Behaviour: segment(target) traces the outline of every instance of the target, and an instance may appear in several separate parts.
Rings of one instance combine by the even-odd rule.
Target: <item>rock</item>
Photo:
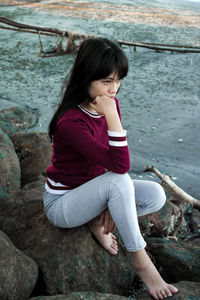
[[[44,214],[42,206],[42,191],[38,189],[22,190],[13,197],[3,203],[0,215],[0,226],[8,235],[12,239],[13,243],[38,263],[46,286],[47,293],[51,295],[61,294],[65,294],[76,291],[94,291],[122,295],[126,295],[135,275],[132,266],[131,254],[127,252],[124,246],[120,243],[119,248],[119,252],[117,256],[112,256],[95,241],[86,225],[71,229],[60,229],[50,224]]]
[[[193,209],[191,216],[190,223],[190,227],[192,232],[196,233],[200,233],[200,211],[196,209]]]
[[[30,298],[30,300],[95,300],[125,300],[129,299],[131,298],[129,298],[122,296],[104,293],[92,292],[72,292],[72,293],[65,295],[44,296],[42,296]],[[136,300],[136,298],[132,298],[130,299],[132,300]]]
[[[200,286],[199,282],[182,281],[175,284],[173,285],[176,286],[178,288],[179,292],[180,293],[174,294],[172,298],[175,300],[200,300]],[[151,298],[146,292],[137,297],[137,300],[152,300],[152,296]]]
[[[24,133],[19,133],[14,136],[12,140],[14,144],[16,152],[18,156],[20,161],[21,171],[21,180],[22,186],[28,183],[36,181],[41,178],[41,175],[45,175],[47,166],[51,164],[52,149],[49,138],[48,138],[47,134],[40,132],[22,132]]]
[[[38,268],[36,263],[30,258],[26,256],[20,251],[16,248],[14,246],[7,236],[0,230],[0,271],[1,269],[0,276],[0,300],[27,300],[31,293],[36,283],[38,274]]]
[[[173,235],[177,230],[178,229],[179,236],[184,236],[184,237],[188,234],[188,230],[187,225],[183,216],[181,208],[170,201],[167,201],[163,208],[157,212],[145,216],[139,217],[139,222],[141,229],[141,230],[145,236],[149,236],[164,237]]]
[[[0,200],[6,198],[7,198],[12,195],[19,191],[21,187],[21,174],[19,160],[17,156],[13,145],[11,141],[7,135],[0,128],[0,172],[1,176],[0,185]]]
[[[43,214],[42,198],[42,194],[43,186],[39,185],[39,187],[34,189],[25,191],[21,190],[12,197],[3,201],[1,201],[0,206],[0,228],[9,236],[16,247],[23,251],[25,248],[25,243],[23,246],[23,241],[27,241],[31,238],[28,234],[35,230],[37,231],[41,229],[39,224],[33,228],[33,222],[35,218],[42,217],[41,222],[45,222],[45,217]]]
[[[37,118],[36,111],[32,109],[25,105],[24,106],[4,100],[1,99],[0,121],[0,126],[3,131],[10,137],[12,137],[17,132],[22,129],[33,127],[37,122]]]
[[[185,241],[184,239],[184,244],[189,246],[192,247],[199,248],[200,250],[200,237],[199,233],[198,235],[193,234],[195,235],[188,236],[188,237]]]
[[[170,282],[187,281],[191,281],[200,282],[200,249],[199,245],[195,243],[195,240],[189,244],[186,242],[175,242],[175,241],[158,238],[150,238],[148,241],[148,249],[155,259],[157,267],[162,266],[161,273],[164,278]]]

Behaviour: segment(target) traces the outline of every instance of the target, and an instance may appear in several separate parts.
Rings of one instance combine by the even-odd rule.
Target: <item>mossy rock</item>
[[[30,299],[31,300],[95,300],[125,300],[129,299],[132,300],[136,300],[136,298],[128,298],[124,296],[115,295],[111,294],[94,292],[72,292],[72,293],[65,295],[44,296],[35,297]]]
[[[36,263],[29,257],[25,255],[18,249],[14,246],[10,240],[7,235],[0,231],[0,292],[0,300],[27,300],[31,293],[36,283],[38,276],[38,267]]]
[[[5,103],[2,107],[3,102],[2,104],[1,102],[0,119],[0,126],[3,131],[11,138],[14,135],[19,131],[26,128],[30,128],[33,127],[37,123],[37,119],[38,119],[36,110],[32,109],[29,107],[25,105],[18,105],[14,103],[12,104],[9,103],[6,107]],[[4,102],[6,101],[4,100],[0,100]]]
[[[152,254],[156,261],[157,266],[162,266],[162,274],[167,280],[171,282],[185,281],[189,281],[200,282],[200,248],[199,244],[195,242],[195,240],[191,241],[190,243],[186,242],[176,242],[176,241],[159,238],[150,238],[148,241],[148,248],[151,254]]]
[[[41,277],[46,288],[47,295],[67,294],[71,292],[82,291],[92,291],[127,296],[135,276],[132,263],[132,256],[128,252],[118,236],[118,255],[112,256],[103,248],[99,244],[93,237],[89,229],[86,225],[70,229],[64,229],[58,228],[50,224],[43,211],[42,198],[43,189],[40,185],[39,189],[22,190],[4,202],[0,216],[0,226],[5,233],[9,236],[17,247],[27,255],[33,258],[39,265],[41,272]]]
[[[1,176],[0,187],[0,200],[3,199],[7,198],[15,193],[20,190],[21,186],[21,173],[19,161],[13,144],[10,139],[5,132],[0,129],[0,172]]]
[[[170,297],[166,299],[181,300],[200,300],[200,286],[199,282],[183,281],[182,281],[172,285],[177,287],[179,291],[178,293],[173,295],[173,297]],[[135,299],[140,300],[152,300],[152,297],[145,292]]]
[[[43,178],[45,180],[46,169],[51,163],[52,149],[51,144],[49,138],[47,134],[42,132],[20,132],[15,135],[12,139],[15,147],[15,150],[18,156],[20,162],[21,172],[21,179],[22,187],[27,184],[37,181]]]

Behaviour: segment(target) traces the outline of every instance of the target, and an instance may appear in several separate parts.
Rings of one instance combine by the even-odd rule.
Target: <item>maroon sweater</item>
[[[52,193],[60,194],[69,189],[72,189],[96,177],[105,173],[106,169],[121,174],[126,173],[130,167],[130,163],[129,152],[126,137],[126,131],[120,132],[116,132],[108,131],[107,124],[104,116],[88,111],[80,105],[77,108],[71,109],[64,113],[57,123],[53,138],[53,150],[52,163],[47,169],[47,178],[46,189]],[[121,118],[118,100],[115,99],[120,118]]]

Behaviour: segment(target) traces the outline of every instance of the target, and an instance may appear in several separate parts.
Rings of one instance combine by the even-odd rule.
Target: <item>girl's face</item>
[[[102,96],[104,95],[112,98],[115,97],[116,94],[120,87],[121,81],[118,77],[118,75],[114,72],[107,77],[102,79],[96,80],[91,82],[88,92],[90,97],[93,99],[94,99],[98,96]]]

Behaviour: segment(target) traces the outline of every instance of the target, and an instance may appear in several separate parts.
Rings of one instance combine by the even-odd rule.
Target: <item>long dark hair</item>
[[[82,42],[80,46],[73,66],[71,71],[67,77],[65,88],[65,90],[61,98],[61,102],[52,119],[49,125],[49,135],[51,139],[54,133],[56,125],[61,116],[69,109],[72,108],[77,107],[77,105],[82,103],[86,101],[90,102],[94,100],[88,96],[88,90],[90,85],[92,81],[101,79],[105,78],[111,74],[112,72],[116,72],[119,78],[119,79],[123,79],[127,74],[128,70],[128,61],[124,53],[118,44],[114,42],[104,38],[91,38]]]

